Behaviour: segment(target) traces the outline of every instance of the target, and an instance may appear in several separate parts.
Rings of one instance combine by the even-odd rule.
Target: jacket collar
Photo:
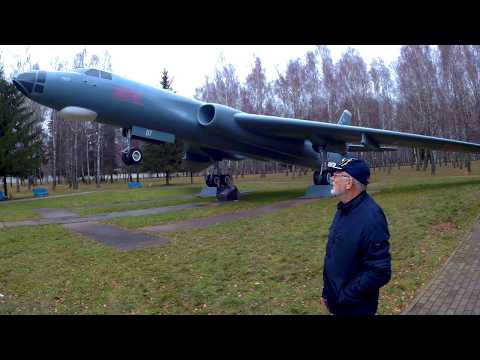
[[[343,213],[345,214],[348,213],[356,207],[365,199],[367,195],[366,191],[363,191],[354,198],[348,202],[346,203],[339,202],[337,205],[337,209]]]

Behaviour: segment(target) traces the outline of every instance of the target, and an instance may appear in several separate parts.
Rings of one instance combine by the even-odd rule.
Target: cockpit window
[[[19,80],[21,81],[19,81],[28,92],[31,93],[33,88],[33,83],[25,81]]]
[[[43,85],[37,84],[35,86],[35,92],[39,93],[43,93],[43,87],[44,89]]]
[[[37,83],[44,83],[46,79],[46,72],[44,71],[39,71],[37,77]]]
[[[103,79],[113,80],[112,79],[112,74],[104,71],[100,71],[101,77]]]
[[[25,73],[19,74],[17,78],[20,81],[24,81],[33,82],[31,83],[35,82],[35,77],[36,73],[34,72],[27,72]]]
[[[87,71],[86,70],[85,74],[90,76],[97,77],[98,79],[99,75],[99,70],[93,69],[91,69]]]

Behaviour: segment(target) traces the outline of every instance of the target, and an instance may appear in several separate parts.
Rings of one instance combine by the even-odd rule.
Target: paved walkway
[[[108,246],[112,246],[122,251],[132,250],[155,245],[166,245],[170,241],[166,238],[160,237],[158,233],[209,226],[221,222],[234,220],[247,217],[257,216],[282,209],[309,203],[319,199],[306,199],[300,198],[279,202],[254,209],[234,213],[218,215],[203,219],[194,219],[166,225],[144,227],[136,231],[123,229],[111,225],[97,223],[99,221],[116,217],[137,216],[197,207],[219,205],[223,203],[191,204],[149,209],[135,210],[81,217],[70,212],[59,209],[37,209],[47,219],[4,223],[0,223],[0,227],[27,226],[46,224],[64,224],[64,227],[77,233],[94,239]],[[156,234],[151,236],[148,232]]]
[[[89,216],[79,216],[77,215],[61,217],[53,217],[36,220],[30,220],[7,222],[0,222],[0,228],[6,228],[22,226],[29,226],[53,224],[68,224],[86,222],[93,222],[102,221],[114,218],[147,215],[162,213],[184,209],[188,209],[215,205],[218,203],[193,203],[195,204],[178,205],[155,208],[144,209],[105,213]]]
[[[62,225],[66,228],[82,235],[92,238],[105,245],[114,247],[121,251],[133,250],[155,245],[164,245],[170,242],[167,239],[156,236],[123,229],[115,226],[93,222],[81,223],[68,224]]]
[[[292,200],[282,201],[255,209],[235,213],[218,215],[203,219],[196,219],[165,225],[145,227],[137,230],[128,230],[113,226],[92,221],[86,222],[80,222],[65,224],[64,227],[80,234],[94,239],[106,245],[115,247],[121,251],[133,250],[156,245],[165,245],[169,243],[169,239],[164,237],[159,236],[159,233],[166,232],[171,232],[184,229],[189,229],[209,226],[219,222],[233,220],[241,218],[262,215],[274,211],[315,201],[316,199],[307,200],[303,199],[294,199]]]
[[[464,315],[471,314],[480,315],[480,221],[473,226],[471,235],[460,244],[444,266],[436,275],[432,281],[428,284],[412,302],[403,313],[407,315],[421,315],[425,314],[434,315]]]
[[[214,216],[206,218],[195,219],[183,221],[171,224],[145,227],[138,229],[145,232],[162,233],[172,232],[196,228],[207,227],[222,222],[235,220],[247,217],[258,216],[278,210],[306,204],[315,201],[319,200],[319,198],[296,198],[298,199],[287,200],[264,206],[259,208]]]

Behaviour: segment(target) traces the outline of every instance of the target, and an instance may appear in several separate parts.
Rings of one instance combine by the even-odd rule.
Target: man
[[[334,172],[331,179],[333,182],[332,195],[337,196],[340,201],[337,206],[337,211],[329,230],[323,274],[324,284],[322,295],[322,302],[330,312],[336,315],[375,315],[378,307],[379,289],[389,281],[391,276],[391,257],[389,251],[389,233],[386,219],[382,210],[366,192],[370,171],[367,164],[361,160],[352,158],[342,160],[341,164],[329,163]]]

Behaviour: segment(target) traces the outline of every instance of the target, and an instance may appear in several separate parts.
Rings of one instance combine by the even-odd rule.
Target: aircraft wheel
[[[233,184],[233,178],[229,175],[225,175],[225,185],[230,186],[234,185]]]
[[[133,148],[129,151],[128,156],[129,160],[130,159],[132,165],[136,165],[140,164],[143,159],[143,154],[141,150],[137,148]]]
[[[212,181],[212,176],[211,174],[207,174],[206,179],[205,177],[205,182],[207,187],[211,187],[213,186]]]
[[[331,175],[332,175],[330,171],[326,170],[323,170],[321,174],[321,185],[330,185]]]
[[[223,186],[231,186],[233,183],[232,177],[230,175],[226,174],[227,175],[221,175],[220,178],[220,185]]]
[[[220,185],[220,180],[221,180],[219,175],[213,175],[212,178],[212,185],[218,188]]]

